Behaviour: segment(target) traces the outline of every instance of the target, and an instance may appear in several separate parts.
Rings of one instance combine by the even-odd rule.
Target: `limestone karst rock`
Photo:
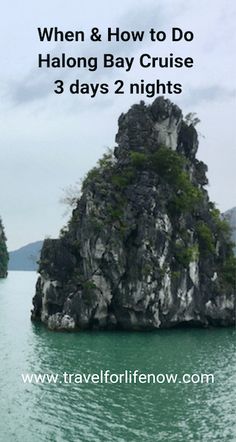
[[[105,155],[94,169],[89,172],[83,183],[82,192],[67,228],[63,230],[59,239],[46,239],[41,253],[39,277],[33,302],[32,320],[41,320],[51,329],[111,329],[115,328],[136,330],[163,328],[181,325],[231,325],[234,321],[235,310],[234,289],[235,262],[228,226],[210,201],[205,187],[207,166],[196,158],[198,138],[194,125],[185,123],[180,109],[168,100],[159,97],[148,107],[142,102],[120,116],[118,123],[119,129],[116,138],[117,145],[113,153]]]
[[[5,234],[4,229],[1,218],[0,219],[0,278],[4,278],[7,276],[8,262],[8,258],[9,260],[6,243],[6,238]]]

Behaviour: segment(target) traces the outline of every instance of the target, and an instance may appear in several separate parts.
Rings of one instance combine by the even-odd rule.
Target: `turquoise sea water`
[[[40,325],[35,325],[30,322],[31,299],[33,294],[36,277],[35,273],[27,272],[10,272],[8,279],[0,281],[0,442],[107,442],[147,442],[236,441],[236,356],[235,352],[236,332],[234,328],[206,330],[189,329],[144,333],[104,332],[71,334],[50,332]],[[98,373],[102,370],[109,370],[113,373],[122,373],[126,370],[136,369],[143,373],[176,373],[180,376],[184,373],[213,373],[215,378],[214,384],[157,384],[153,385],[141,384],[63,384],[23,384],[21,373]]]

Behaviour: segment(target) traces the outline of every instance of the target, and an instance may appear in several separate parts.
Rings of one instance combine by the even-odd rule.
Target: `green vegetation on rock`
[[[8,261],[9,259],[6,243],[6,237],[4,231],[3,225],[1,219],[0,220],[0,278],[3,278],[7,276]]]

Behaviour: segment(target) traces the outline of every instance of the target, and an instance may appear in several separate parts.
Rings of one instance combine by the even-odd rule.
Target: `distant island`
[[[38,267],[38,262],[40,255],[41,249],[44,241],[35,241],[37,242],[30,243],[16,250],[9,252],[9,259],[8,270],[19,271],[37,271]]]
[[[234,254],[230,226],[210,199],[207,190],[207,165],[196,158],[198,147],[198,136],[195,127],[199,120],[190,114],[184,118],[180,108],[161,96],[148,106],[143,102],[134,106],[119,118],[115,149],[104,155],[93,169],[89,171],[83,182],[82,191],[67,227],[61,231],[60,239],[48,239],[44,241],[39,266],[39,277],[33,302],[32,320],[41,320],[51,329],[79,330],[86,329],[108,329],[147,330],[180,326],[229,326],[235,323],[235,283],[236,261]]]
[[[4,278],[7,276],[8,264],[9,257],[7,248],[6,239],[4,228],[1,218],[0,219],[0,278]]]

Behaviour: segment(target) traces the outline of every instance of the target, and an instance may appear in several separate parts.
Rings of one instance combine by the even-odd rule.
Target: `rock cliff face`
[[[6,243],[6,239],[3,226],[1,219],[0,220],[0,278],[4,278],[7,276],[8,260],[9,259],[7,249]]]
[[[164,328],[182,325],[205,326],[234,324],[234,291],[235,261],[228,226],[210,201],[205,186],[207,182],[205,164],[196,159],[198,144],[197,133],[193,125],[184,122],[181,110],[168,100],[157,98],[150,107],[141,102],[119,117],[119,126],[114,153],[105,154],[96,167],[89,172],[83,183],[82,192],[67,228],[62,231],[60,239],[46,239],[42,250],[39,270],[40,274],[33,303],[32,319],[42,321],[51,329],[111,329],[118,328],[135,330]]]

